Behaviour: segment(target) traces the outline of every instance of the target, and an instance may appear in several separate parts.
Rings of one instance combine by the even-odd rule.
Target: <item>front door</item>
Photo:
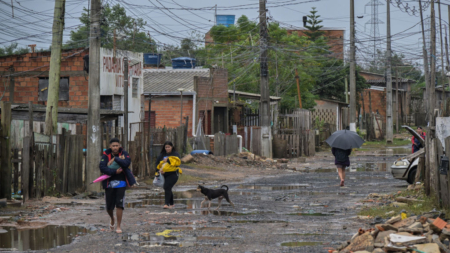
[[[227,116],[227,107],[214,107],[214,133],[223,132],[223,133],[227,133],[227,120],[226,122]]]

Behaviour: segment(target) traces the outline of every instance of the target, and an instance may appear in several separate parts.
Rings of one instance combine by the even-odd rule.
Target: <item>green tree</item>
[[[317,84],[313,93],[319,95],[320,98],[323,98],[341,101],[345,101],[345,79],[350,75],[350,69],[349,65],[344,65],[343,60],[329,60],[322,65],[322,69],[325,71],[317,78]],[[369,88],[370,86],[362,76],[357,71],[356,76],[356,91],[358,95],[365,89]]]
[[[122,50],[126,50],[138,52],[156,52],[156,46],[153,40],[148,37],[144,30],[146,23],[143,19],[139,18],[136,19],[126,15],[126,10],[118,4],[111,7],[109,4],[105,4],[102,11],[101,28],[100,34],[102,47],[113,49],[114,35],[114,29],[116,32],[116,48]],[[88,39],[90,31],[90,19],[88,14],[88,10],[84,8],[80,18],[82,25],[75,31],[71,31],[70,40],[65,44],[65,48],[89,47]]]
[[[319,25],[324,21],[320,20],[319,21],[320,15],[316,15],[318,11],[316,9],[314,6],[310,12],[311,14],[306,16],[308,17],[307,24],[310,24],[305,26],[308,30],[309,31],[305,31],[305,33],[311,41],[315,41],[319,38],[324,35],[324,32],[320,30],[323,26]]]
[[[20,47],[19,48],[18,43],[12,43],[8,46],[6,46],[0,47],[0,56],[17,55],[24,54],[29,52],[29,48],[25,47]]]

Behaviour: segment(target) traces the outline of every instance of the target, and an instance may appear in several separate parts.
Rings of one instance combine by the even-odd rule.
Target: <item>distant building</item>
[[[324,31],[324,35],[327,39],[327,43],[330,48],[330,51],[332,51],[332,56],[339,59],[344,59],[344,48],[345,28],[324,27],[319,30]],[[288,34],[296,34],[299,36],[306,36],[304,32],[307,31],[307,28],[301,28],[294,29],[287,29]],[[205,46],[209,45],[214,43],[214,40],[211,35],[209,30],[205,35]]]

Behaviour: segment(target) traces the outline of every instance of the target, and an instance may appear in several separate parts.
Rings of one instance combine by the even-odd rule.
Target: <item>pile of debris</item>
[[[450,253],[449,243],[450,245],[450,225],[445,220],[445,213],[431,212],[420,216],[402,217],[401,215],[393,217],[382,224],[378,224],[373,228],[366,230],[360,229],[353,237],[350,241],[343,244],[335,250],[330,250],[330,253],[366,253],[370,252],[374,253],[397,252],[437,253],[443,252]]]
[[[219,156],[200,154],[188,155],[182,158],[181,160],[183,164],[189,164],[189,163],[206,165],[215,166],[221,165],[228,166],[226,165],[252,167],[260,169],[265,169],[269,168],[274,169],[289,169],[288,166],[289,159],[284,158],[275,160],[270,158],[265,157],[256,155],[250,152],[241,152],[241,153],[228,156]],[[295,168],[292,169],[295,170]]]

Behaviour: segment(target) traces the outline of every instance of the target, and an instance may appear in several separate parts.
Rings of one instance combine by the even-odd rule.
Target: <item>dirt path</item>
[[[399,157],[375,152],[359,153],[351,158],[353,166],[347,174],[346,187],[337,186],[339,182],[333,165],[334,159],[328,152],[322,152],[302,163],[288,163],[288,170],[277,170],[275,166],[255,167],[237,166],[230,164],[189,165],[183,168],[184,174],[190,176],[192,180],[176,187],[175,200],[176,210],[162,210],[163,194],[161,190],[150,186],[141,186],[146,189],[128,190],[127,195],[123,230],[124,234],[120,235],[107,231],[108,218],[104,208],[103,199],[92,199],[47,198],[29,203],[33,208],[24,208],[13,211],[0,209],[0,216],[12,216],[9,221],[4,221],[0,226],[19,225],[14,220],[28,220],[57,225],[77,225],[95,231],[91,234],[77,237],[73,243],[41,252],[109,252],[113,251],[128,252],[298,252],[327,252],[349,238],[359,227],[362,221],[356,216],[357,212],[364,204],[361,200],[371,192],[384,193],[392,192],[406,186],[406,182],[393,179],[388,170],[390,165]],[[195,189],[198,182],[212,188],[226,183],[230,188],[230,198],[236,205],[236,209],[225,203],[219,211],[210,211],[199,207],[203,197]],[[212,203],[215,209],[217,200]]]

